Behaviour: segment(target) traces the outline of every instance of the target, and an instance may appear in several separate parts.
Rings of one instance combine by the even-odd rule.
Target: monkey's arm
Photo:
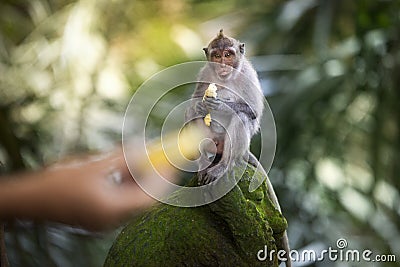
[[[206,105],[202,100],[203,100],[204,93],[207,88],[207,84],[202,83],[198,83],[194,92],[191,99],[190,106],[186,109],[185,116],[185,122],[188,122],[196,118],[203,117],[205,117],[208,113],[208,111]]]
[[[227,105],[232,109],[236,111],[236,113],[243,113],[248,116],[251,120],[253,120],[257,118],[257,116],[247,103],[241,102],[226,102]]]
[[[204,83],[198,82],[200,83],[197,83],[195,90],[192,96],[192,98],[200,98],[202,99],[209,85],[208,83]]]
[[[224,101],[220,99],[211,97],[206,97],[205,100],[205,105],[206,105],[208,109],[227,113],[231,113],[234,112],[238,114],[238,113],[242,113],[252,120],[256,119],[257,117],[256,113],[250,107],[247,103],[243,102],[238,102]]]

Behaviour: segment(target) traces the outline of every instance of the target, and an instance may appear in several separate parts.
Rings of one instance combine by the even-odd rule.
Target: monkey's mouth
[[[221,78],[225,78],[229,76],[232,72],[233,68],[229,66],[225,67],[223,67],[219,68],[218,73],[218,74]]]

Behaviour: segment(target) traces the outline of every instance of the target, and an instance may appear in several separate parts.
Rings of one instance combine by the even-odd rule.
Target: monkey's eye
[[[220,58],[221,56],[218,54],[214,54],[215,59],[216,58]]]
[[[228,52],[224,54],[224,57],[228,58],[232,55]]]

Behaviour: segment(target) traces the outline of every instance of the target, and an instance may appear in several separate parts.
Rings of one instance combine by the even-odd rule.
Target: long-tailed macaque
[[[261,167],[262,172],[267,175],[256,158],[249,150],[251,137],[259,131],[260,121],[264,106],[264,99],[257,73],[245,56],[244,44],[233,38],[228,37],[223,34],[223,29],[219,33],[204,50],[208,63],[203,67],[198,76],[198,83],[192,97],[191,103],[186,111],[185,122],[196,123],[206,131],[208,136],[215,143],[203,150],[216,154],[212,164],[208,160],[207,153],[202,153],[199,169],[199,185],[206,184],[214,181],[233,169],[234,165],[241,162],[247,162],[256,167]],[[268,192],[277,209],[281,211],[279,203],[269,179],[267,178]],[[217,87],[217,97],[204,96],[209,84],[214,82]],[[287,235],[285,234],[282,241],[288,257],[289,249]],[[207,127],[203,121],[207,114],[211,114],[211,123]],[[292,266],[289,259],[285,266]]]
[[[192,97],[192,102],[185,115],[187,121],[195,121],[208,132],[208,136],[215,142],[216,151],[209,151],[206,147],[206,152],[214,152],[220,160],[214,166],[199,170],[199,184],[207,184],[222,176],[228,170],[232,170],[233,166],[240,161],[247,161],[250,157],[250,163],[257,166],[253,156],[250,156],[249,147],[251,138],[259,129],[264,99],[256,72],[244,55],[245,53],[244,44],[232,38],[224,36],[222,29],[218,35],[204,50],[208,63],[200,72],[198,78],[199,82]],[[217,97],[203,97],[211,81],[217,85]],[[210,112],[212,121],[209,127],[205,126],[202,119]],[[202,165],[210,166],[207,162]]]

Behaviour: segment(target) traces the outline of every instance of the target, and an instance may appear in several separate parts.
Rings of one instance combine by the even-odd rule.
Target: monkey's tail
[[[254,154],[249,151],[248,156],[248,162],[256,168],[266,177],[266,181],[268,189],[268,195],[279,212],[282,213],[282,211],[277,197],[271,182],[266,172]],[[287,231],[285,230],[282,237],[282,245],[286,253],[287,260],[285,263],[286,267],[292,267],[292,264],[290,256],[290,249]]]

